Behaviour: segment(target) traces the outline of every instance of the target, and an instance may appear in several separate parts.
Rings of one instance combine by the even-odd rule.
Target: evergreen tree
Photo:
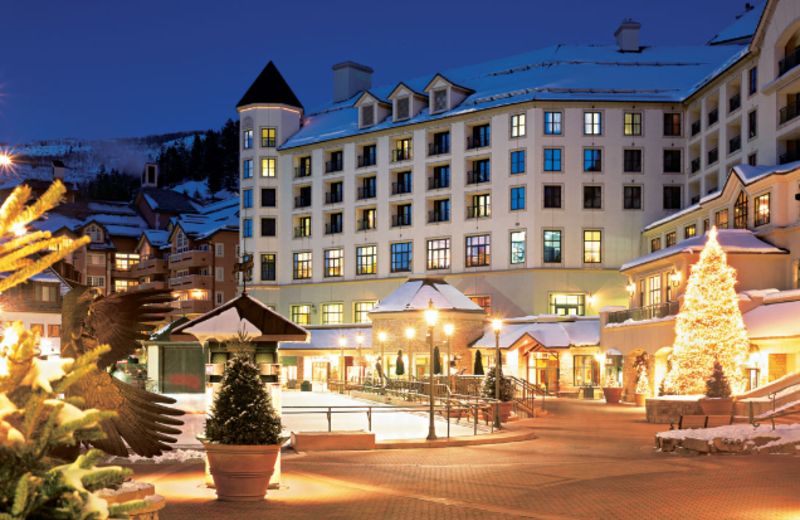
[[[675,331],[676,336],[670,360],[673,368],[667,373],[665,386],[673,388],[681,395],[704,393],[706,379],[713,369],[715,362],[719,362],[727,375],[734,393],[739,393],[745,390],[746,380],[742,368],[748,356],[749,343],[739,306],[739,299],[734,287],[737,282],[735,270],[727,264],[726,255],[718,243],[716,228],[712,228],[698,262],[692,268],[680,312],[676,318]]]
[[[647,365],[648,361],[647,354],[642,354],[638,355],[634,363],[637,374],[635,393],[650,395],[650,388]]]
[[[482,355],[480,350],[477,350],[476,352],[473,371],[474,375],[484,375],[484,369],[482,359]]]
[[[211,442],[229,445],[257,445],[282,444],[282,426],[280,418],[273,409],[268,391],[260,380],[258,369],[251,359],[250,354],[243,352],[237,352],[228,363],[221,382],[221,388],[213,403],[212,415],[206,420],[205,438]]]
[[[434,350],[433,371],[437,375],[442,373],[442,361],[440,351],[438,346],[435,346]]]
[[[220,145],[222,161],[221,173],[223,186],[226,190],[233,191],[238,191],[239,171],[239,122],[228,119],[220,131]]]
[[[719,362],[715,362],[710,378],[706,380],[706,385],[705,396],[708,398],[727,398],[731,397],[732,391],[728,380],[725,374],[722,366]]]
[[[496,368],[491,368],[486,375],[482,389],[482,394],[484,398],[494,399],[496,395],[495,381],[497,372]],[[513,400],[514,394],[514,389],[510,380],[503,375],[502,368],[500,371],[500,401],[505,402],[509,402]]]
[[[401,376],[405,374],[405,370],[404,366],[402,350],[399,350],[397,355],[396,364],[396,369],[395,371],[397,376]]]

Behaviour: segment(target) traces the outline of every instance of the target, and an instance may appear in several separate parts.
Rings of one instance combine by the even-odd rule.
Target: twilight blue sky
[[[218,128],[228,117],[236,117],[235,104],[268,61],[272,59],[308,110],[332,97],[332,64],[349,59],[374,67],[373,84],[380,85],[449,68],[506,56],[558,43],[579,44],[614,44],[613,32],[623,18],[630,17],[642,22],[642,45],[704,44],[743,11],[745,2],[736,0],[527,0],[484,0],[383,2],[350,0],[327,1],[159,0],[113,1],[103,0],[4,1],[0,14],[0,144],[61,137],[100,138],[136,136],[184,130]]]

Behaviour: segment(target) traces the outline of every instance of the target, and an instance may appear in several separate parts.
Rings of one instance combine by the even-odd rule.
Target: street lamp
[[[451,372],[451,338],[454,331],[454,326],[452,323],[444,324],[444,331],[446,339],[447,345],[447,364],[446,362],[447,371],[446,372],[448,385],[450,385],[452,391]]]
[[[358,370],[359,384],[362,384],[362,356],[361,349],[363,341],[363,337],[361,331],[359,331],[356,339],[357,343],[358,357]]]
[[[387,337],[386,332],[379,332],[378,336],[381,346],[381,356],[380,361],[381,371],[384,377],[386,377],[386,368],[382,365],[384,365],[385,359],[384,344]],[[384,384],[384,382],[382,379],[381,383]]]
[[[430,361],[429,365],[430,371],[429,388],[430,386],[429,399],[429,432],[427,440],[431,441],[437,439],[435,431],[434,416],[434,353],[433,332],[438,316],[438,312],[433,306],[432,298],[430,299],[428,308],[424,312],[425,317],[428,327],[428,338],[430,354]]]
[[[407,328],[405,332],[408,339],[409,363],[409,373],[407,374],[407,378],[410,382],[412,368],[414,359],[413,354],[411,350],[412,341],[415,335],[415,330],[412,328]]]
[[[12,164],[12,160],[10,156],[6,154],[0,154],[0,167],[7,168],[5,167],[10,167]]]
[[[344,335],[342,335],[339,341],[341,352],[341,362],[340,366],[341,378],[342,387],[340,389],[340,393],[343,393],[343,389],[345,384],[345,364],[344,349],[346,342]]]
[[[501,429],[500,414],[500,400],[501,358],[499,337],[503,323],[497,314],[492,321],[492,326],[496,337],[495,348],[496,352],[495,359],[495,397],[497,402],[496,406],[497,408],[495,414],[495,428]]]

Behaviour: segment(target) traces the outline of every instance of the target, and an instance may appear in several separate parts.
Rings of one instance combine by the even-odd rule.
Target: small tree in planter
[[[650,396],[650,387],[647,369],[647,365],[648,359],[647,354],[644,353],[637,356],[634,365],[637,371],[637,382],[635,392],[635,398],[636,406],[644,406],[645,404],[646,398]]]
[[[610,372],[606,378],[603,390],[607,405],[608,404],[618,404],[620,401],[622,393],[622,389],[617,379]]]
[[[405,375],[405,370],[402,350],[399,350],[397,355],[395,372],[398,377]]]
[[[507,422],[511,412],[513,405],[512,401],[514,397],[514,388],[510,379],[505,378],[501,368],[500,373],[500,418],[501,422]],[[496,385],[495,385],[497,369],[492,367],[485,376],[484,382],[481,393],[483,397],[490,399],[495,399],[496,395]]]
[[[214,402],[211,416],[207,419],[205,434],[200,440],[204,442],[219,501],[258,501],[264,499],[283,440],[281,421],[272,406],[268,391],[260,380],[259,371],[248,354],[238,352],[229,360],[221,384],[221,388]]]
[[[700,400],[701,407],[706,415],[730,415],[732,412],[732,407],[733,403],[731,386],[722,366],[719,362],[715,362],[710,376],[706,381],[705,398]]]
[[[473,370],[474,375],[484,375],[484,371],[482,359],[482,355],[480,350],[477,350],[476,353]]]

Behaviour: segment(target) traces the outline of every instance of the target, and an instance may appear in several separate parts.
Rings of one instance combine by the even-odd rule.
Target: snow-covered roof
[[[787,254],[787,251],[772,245],[755,236],[750,230],[738,229],[719,229],[717,233],[717,240],[725,253],[774,254]],[[652,253],[641,256],[626,263],[620,267],[620,272],[670,256],[684,253],[691,254],[699,253],[705,246],[707,239],[707,234],[684,240],[677,244]]]
[[[747,39],[754,35],[766,2],[761,2],[751,10],[743,14],[733,23],[724,29],[708,42],[711,45]]]
[[[183,193],[169,189],[149,188],[142,188],[140,191],[141,196],[145,199],[150,207],[155,211],[177,214],[190,213],[195,213],[201,209],[202,205],[187,195]]]
[[[171,219],[174,229],[179,225],[187,235],[196,240],[202,240],[209,237],[219,231],[226,230],[239,232],[239,197],[237,196],[202,207],[199,213],[193,214],[183,214]]]
[[[527,336],[537,343],[546,348],[560,348],[588,346],[595,346],[599,344],[600,338],[599,317],[560,317],[544,315],[539,317],[531,316],[504,321],[499,338],[501,349],[508,349]],[[469,348],[494,348],[496,339],[494,331],[490,323],[486,325],[483,336],[471,344]]]
[[[442,311],[451,311],[472,312],[485,314],[485,311],[457,289],[446,282],[444,278],[424,275],[412,275],[409,279],[375,306],[369,314],[375,314],[406,311],[421,311],[427,309],[431,300],[436,309]]]
[[[305,327],[310,334],[310,338],[308,342],[280,342],[280,350],[339,350],[340,346],[339,342],[341,337],[345,336],[345,349],[349,351],[357,349],[357,337],[359,333],[362,335],[362,350],[371,350],[372,346],[372,329],[370,325],[365,326],[361,325],[356,327],[323,327],[319,328]]]
[[[361,93],[346,101],[323,105],[304,119],[302,128],[281,147],[292,148],[365,133],[404,126],[510,104],[534,101],[603,101],[670,102],[682,101],[747,53],[747,47],[742,45],[647,47],[636,53],[622,53],[617,46],[581,45],[557,45],[479,64],[441,71],[450,81],[472,91],[463,102],[452,110],[431,115],[427,109],[402,122],[394,122],[391,117],[369,128],[359,129],[357,111],[354,105]],[[401,81],[412,90],[421,91],[436,74]],[[398,83],[370,89],[370,94],[385,102]]]
[[[775,338],[800,336],[800,321],[798,317],[800,313],[800,290],[784,291],[768,294],[764,297],[763,304],[743,314],[743,318],[749,339],[762,338]]]
[[[154,247],[160,247],[169,244],[169,232],[165,230],[161,230],[147,229],[143,233],[147,239],[150,244]]]

